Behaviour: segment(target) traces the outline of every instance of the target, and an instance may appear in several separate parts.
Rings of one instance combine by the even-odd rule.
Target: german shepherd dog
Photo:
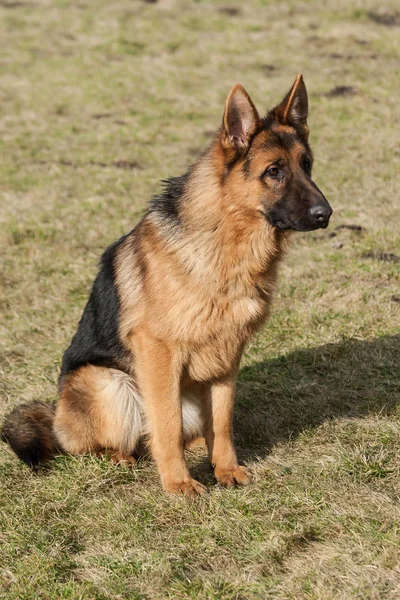
[[[73,340],[63,357],[56,408],[37,401],[15,408],[6,419],[1,434],[21,459],[34,468],[58,451],[73,454],[106,452],[117,461],[134,463],[140,449],[147,446],[156,461],[164,490],[173,494],[202,495],[207,488],[192,478],[185,461],[184,446],[196,437],[205,437],[209,458],[217,482],[226,486],[250,484],[251,472],[239,465],[233,443],[232,421],[236,378],[244,346],[267,319],[276,282],[278,265],[283,257],[292,231],[308,231],[327,227],[332,208],[311,178],[312,155],[308,141],[308,98],[302,75],[298,75],[287,96],[262,119],[243,86],[236,84],[227,96],[222,124],[209,148],[183,176],[168,180],[162,193],[153,198],[139,225],[104,251],[99,271]]]

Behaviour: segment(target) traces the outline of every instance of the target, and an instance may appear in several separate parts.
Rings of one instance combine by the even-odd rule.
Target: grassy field
[[[400,160],[399,144],[400,14],[398,0],[250,1],[114,0],[0,0],[0,227],[0,417],[20,402],[36,399],[54,401],[61,357],[77,325],[103,248],[135,225],[162,178],[181,174],[208,142],[221,121],[225,97],[233,83],[242,82],[261,111],[271,108],[286,93],[298,72],[303,72],[309,92],[311,140],[315,154],[314,178],[335,210],[328,230],[298,235],[281,273],[271,321],[246,351],[238,383],[236,436],[240,457],[255,472],[255,484],[247,489],[222,490],[213,482],[202,448],[187,453],[194,475],[209,487],[211,494],[192,502],[162,494],[155,465],[145,460],[133,471],[92,457],[58,457],[49,471],[34,475],[2,444],[0,450],[0,598],[11,599],[291,599],[398,599],[400,595]]]

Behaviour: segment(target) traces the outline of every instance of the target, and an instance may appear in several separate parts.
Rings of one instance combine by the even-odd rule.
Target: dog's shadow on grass
[[[400,334],[367,341],[348,338],[338,343],[327,344],[314,348],[297,350],[291,353],[243,367],[238,378],[234,423],[235,443],[239,460],[242,464],[268,455],[276,444],[295,439],[302,432],[314,429],[326,421],[339,418],[364,417],[371,414],[391,415],[400,403]],[[212,478],[207,460],[193,465],[194,476],[211,482]]]
[[[328,344],[315,348],[300,350],[242,368],[239,375],[237,391],[237,405],[235,415],[235,438],[239,459],[243,461],[265,457],[277,443],[293,439],[300,433],[316,427],[327,420],[343,417],[360,417],[372,414],[391,414],[400,402],[400,335],[382,337],[371,341],[362,341],[355,339],[345,339],[339,343]]]
[[[400,334],[366,341],[349,338],[341,342],[304,350],[297,350],[292,353],[244,367],[240,371],[237,390],[237,409],[235,415],[235,439],[239,457],[242,461],[265,457],[276,443],[295,438],[300,433],[316,427],[329,419],[344,417],[360,417],[372,414],[391,414],[400,402]]]

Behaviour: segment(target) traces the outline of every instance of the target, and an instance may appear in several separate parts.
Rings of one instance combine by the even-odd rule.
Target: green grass
[[[380,260],[382,253],[400,255],[400,172],[398,95],[400,38],[398,1],[389,0],[379,7],[371,0],[218,2],[163,0],[153,3],[129,1],[0,0],[0,103],[0,376],[1,415],[23,400],[55,400],[60,359],[77,325],[103,248],[136,224],[160,179],[181,174],[207,144],[220,122],[225,98],[232,84],[241,81],[262,111],[279,101],[301,70],[309,90],[311,140],[316,157],[314,176],[335,210],[329,230],[298,235],[282,268],[271,321],[246,350],[238,384],[235,430],[239,456],[253,469],[256,484],[246,489],[222,490],[213,481],[201,449],[187,453],[193,474],[210,487],[210,494],[193,502],[163,495],[154,464],[145,460],[133,471],[90,457],[58,457],[51,470],[32,475],[3,444],[0,459],[0,597],[7,599],[276,599],[398,598],[400,594],[399,481],[400,411],[400,262]],[[352,86],[354,94],[333,97],[328,93],[337,86]],[[335,229],[344,223],[362,226],[362,230]]]

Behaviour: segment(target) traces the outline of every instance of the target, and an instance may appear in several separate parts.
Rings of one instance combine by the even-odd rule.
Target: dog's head
[[[290,229],[300,231],[307,231],[327,227],[332,210],[328,202],[311,177],[313,159],[308,140],[309,129],[307,125],[308,105],[307,91],[302,76],[298,75],[291,89],[280,104],[268,113],[265,118],[260,118],[252,101],[243,87],[238,84],[234,86],[227,97],[222,127],[220,133],[220,142],[224,159],[224,184],[230,188],[231,195],[237,198],[247,210],[256,211],[264,216],[270,225],[281,230]]]

